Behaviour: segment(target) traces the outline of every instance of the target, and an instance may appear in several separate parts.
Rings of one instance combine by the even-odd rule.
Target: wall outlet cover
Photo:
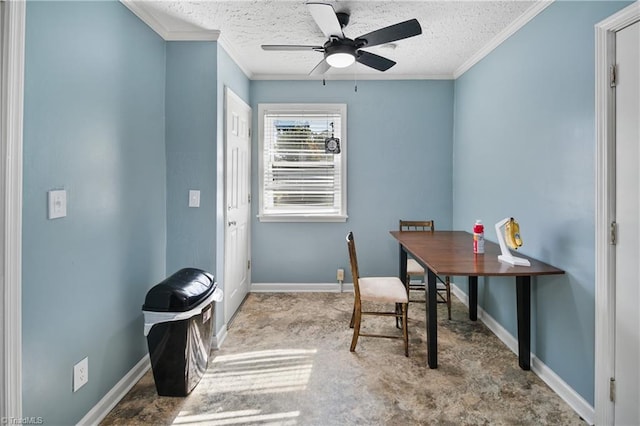
[[[199,207],[200,205],[200,191],[198,190],[189,190],[189,207]]]
[[[67,214],[67,197],[66,190],[52,190],[48,192],[48,219],[53,219],[65,217]]]
[[[73,392],[77,391],[88,382],[88,357],[86,357],[76,364],[73,369]]]

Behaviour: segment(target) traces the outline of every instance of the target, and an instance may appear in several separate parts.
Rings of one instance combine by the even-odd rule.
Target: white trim
[[[3,417],[18,419],[22,418],[22,305],[21,301],[22,233],[22,163],[24,84],[24,51],[26,2],[22,0],[5,2],[5,13],[2,24],[4,46],[1,50],[3,54],[3,85],[2,114],[1,120],[2,126],[0,137],[3,150],[1,159],[5,166],[3,199],[4,209],[4,260],[4,274],[2,278],[4,285],[2,345],[2,367],[4,377],[1,387]]]
[[[594,410],[585,399],[581,397],[578,393],[565,382],[551,369],[531,352],[531,370],[539,377],[557,394],[580,416],[589,424],[593,424],[594,414]],[[517,355],[518,347],[518,341],[501,325],[478,305],[478,317],[487,327],[491,331],[513,352]],[[452,292],[465,306],[469,307],[468,297],[461,289],[452,283]]]
[[[109,413],[126,395],[151,367],[149,355],[147,354],[97,403],[77,424],[80,425],[98,425]]]
[[[168,31],[161,37],[166,41],[217,41],[221,33],[217,30],[186,30],[184,31]]]
[[[589,425],[594,425],[595,409],[587,401],[565,382],[549,367],[533,354],[531,355],[531,370],[539,377],[557,394]]]
[[[326,215],[285,215],[287,214],[279,215],[275,215],[263,214],[261,215],[256,215],[256,216],[260,222],[278,222],[283,223],[306,222],[346,222],[349,217],[346,215],[336,215],[332,216]]]
[[[449,74],[363,74],[359,74],[336,74],[316,75],[294,74],[254,74],[251,80],[301,80],[320,81],[325,80],[327,84],[331,81],[361,81],[372,80],[376,81],[383,80],[385,81],[390,80],[453,80],[455,75]]]
[[[595,36],[596,50],[595,54],[596,134],[596,184],[595,235],[596,240],[595,287],[595,375],[594,386],[595,424],[614,424],[614,405],[609,398],[609,379],[614,376],[615,322],[615,252],[609,244],[609,225],[615,218],[615,163],[615,91],[609,86],[609,65],[615,63],[615,32],[640,19],[640,2],[636,2],[595,25]]]
[[[228,334],[228,328],[226,323],[224,324],[223,324],[219,331],[214,335],[211,344],[211,348],[216,349],[214,350],[219,350],[221,347]]]
[[[347,222],[348,200],[347,194],[348,188],[348,163],[347,159],[348,147],[347,128],[348,116],[346,103],[258,103],[258,110],[258,218],[260,222]],[[340,127],[341,151],[339,155],[340,171],[340,192],[341,198],[340,211],[335,213],[327,212],[320,212],[316,214],[308,214],[298,211],[290,213],[281,212],[265,213],[265,162],[264,158],[265,144],[265,116],[280,113],[309,114],[321,113],[340,114]]]
[[[216,30],[208,30],[195,27],[191,30],[171,31],[165,27],[150,13],[144,8],[139,6],[138,1],[128,0],[120,0],[121,3],[166,41],[217,41],[220,35],[220,31]]]
[[[456,79],[462,75],[477,63],[481,61],[485,57],[499,46],[511,36],[518,31],[545,9],[552,4],[554,0],[544,0],[540,2],[537,2],[527,10],[527,11],[498,34],[477,52],[454,71],[453,78]]]
[[[254,74],[243,63],[238,52],[227,39],[222,36],[220,30],[209,30],[196,27],[192,30],[176,31],[170,31],[145,8],[139,5],[140,1],[132,0],[120,0],[120,2],[166,41],[218,41],[232,59],[250,80],[325,80],[329,81],[372,80],[455,80],[490,53],[555,1],[553,0],[543,0],[534,4],[522,15],[493,38],[470,58],[461,65],[451,74],[356,74],[329,74],[324,76],[269,74]]]
[[[332,292],[337,293],[341,292],[341,287],[339,283],[251,283],[250,292],[261,293],[295,293],[318,292]],[[353,283],[344,283],[342,287],[342,292],[353,292]]]
[[[251,71],[243,65],[242,61],[239,60],[240,54],[233,46],[224,36],[225,35],[221,34],[217,41],[219,46],[223,48],[227,54],[241,70],[249,80],[253,79],[253,75]]]

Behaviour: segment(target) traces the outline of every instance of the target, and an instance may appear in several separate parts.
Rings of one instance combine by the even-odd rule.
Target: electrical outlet
[[[83,359],[74,366],[73,373],[73,392],[77,391],[88,382],[88,356]]]
[[[339,281],[343,281],[344,279],[344,269],[340,268],[337,271],[337,280]]]

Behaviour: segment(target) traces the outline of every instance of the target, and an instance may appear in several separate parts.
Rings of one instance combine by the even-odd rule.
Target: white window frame
[[[347,132],[347,104],[310,103],[304,104],[273,103],[273,104],[258,104],[259,127],[259,208],[258,219],[262,222],[345,222],[347,218],[347,146],[346,138]],[[265,170],[264,147],[264,119],[266,114],[283,113],[298,113],[302,114],[325,113],[337,113],[341,114],[340,143],[341,154],[335,154],[340,156],[341,207],[339,212],[330,214],[324,213],[275,213],[265,212],[264,203],[265,196],[264,175]]]

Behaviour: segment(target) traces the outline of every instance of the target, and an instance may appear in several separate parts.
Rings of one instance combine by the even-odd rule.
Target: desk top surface
[[[485,254],[473,254],[473,235],[464,231],[403,231],[389,231],[393,235],[411,256],[438,275],[469,276],[523,276],[565,274],[565,271],[517,252],[511,251],[516,256],[530,260],[531,266],[515,266],[499,261],[497,256],[502,253],[498,244],[485,240]]]

